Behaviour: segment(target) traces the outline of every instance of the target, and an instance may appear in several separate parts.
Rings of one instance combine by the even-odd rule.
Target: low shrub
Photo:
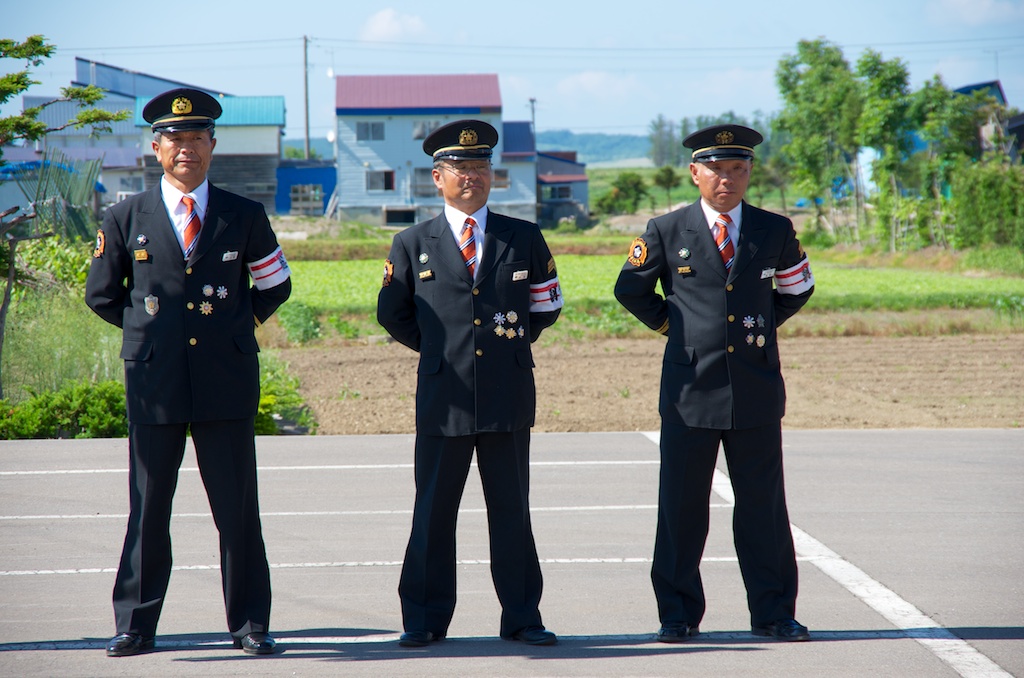
[[[17,404],[12,404],[6,400],[0,401],[0,439],[79,438],[106,438],[127,436],[128,428],[124,390],[122,385],[115,381],[103,381],[94,384],[79,380],[56,391],[32,392],[29,399]]]
[[[278,323],[284,328],[290,342],[304,344],[321,336],[321,325],[316,312],[312,307],[299,301],[292,301],[281,306],[277,311]]]

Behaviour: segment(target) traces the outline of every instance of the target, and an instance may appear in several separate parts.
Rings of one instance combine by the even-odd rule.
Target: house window
[[[384,122],[356,122],[356,137],[357,141],[384,141]]]
[[[413,194],[417,197],[435,197],[440,195],[440,191],[436,186],[433,181],[431,168],[415,168],[413,176]]]
[[[366,187],[367,191],[394,191],[394,171],[389,170],[387,171],[368,171],[366,174]]]
[[[390,208],[384,210],[384,221],[386,225],[401,225],[408,226],[416,223],[416,209],[396,209]]]
[[[568,185],[555,185],[553,186],[544,186],[542,190],[542,195],[545,200],[549,200],[572,199],[572,188]]]
[[[505,169],[493,169],[493,175],[492,188],[497,189],[508,189],[510,186],[509,170]]]
[[[416,140],[423,139],[440,126],[440,122],[435,120],[430,121],[418,121],[413,124],[412,138]]]

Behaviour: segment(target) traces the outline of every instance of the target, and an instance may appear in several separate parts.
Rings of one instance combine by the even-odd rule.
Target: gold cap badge
[[[463,129],[460,134],[459,139],[459,144],[463,146],[470,146],[478,144],[478,136],[475,130],[471,129]]]
[[[193,108],[192,103],[187,97],[178,97],[173,100],[171,108],[173,113],[177,115],[186,115],[192,112]]]
[[[717,134],[715,138],[717,144],[730,144],[734,141],[734,136],[732,132],[728,131],[722,131]]]

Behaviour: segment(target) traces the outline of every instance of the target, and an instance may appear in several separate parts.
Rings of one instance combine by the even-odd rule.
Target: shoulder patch
[[[634,266],[639,267],[643,265],[646,261],[648,251],[646,242],[640,237],[635,238],[630,247],[630,251],[628,257],[628,262]]]
[[[394,265],[390,260],[386,260],[384,267],[384,273],[383,277],[382,286],[385,287],[389,286],[393,277],[393,273]]]
[[[103,255],[105,248],[105,235],[102,230],[98,230],[96,240],[93,256],[95,258],[99,258]]]

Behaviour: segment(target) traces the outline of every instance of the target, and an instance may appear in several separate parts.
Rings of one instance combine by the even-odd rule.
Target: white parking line
[[[964,678],[979,678],[1012,677],[1009,673],[965,641],[959,638],[851,563],[795,525],[791,524],[797,559],[805,559],[873,609],[898,628],[906,632],[912,630],[908,635],[924,646]],[[716,467],[712,489],[729,504],[735,504],[735,499],[728,476]],[[660,436],[659,432],[645,432],[645,436],[658,445]]]
[[[375,470],[414,469],[413,463],[400,463],[398,464],[361,464],[325,465],[258,466],[258,472],[301,471]],[[660,462],[655,459],[641,459],[639,460],[602,460],[580,461],[531,461],[530,467],[589,466],[655,465]],[[64,469],[42,470],[16,470],[0,471],[0,477],[10,476],[75,475],[127,473],[126,467],[113,469]],[[198,466],[184,466],[179,469],[180,472],[198,472]]]

